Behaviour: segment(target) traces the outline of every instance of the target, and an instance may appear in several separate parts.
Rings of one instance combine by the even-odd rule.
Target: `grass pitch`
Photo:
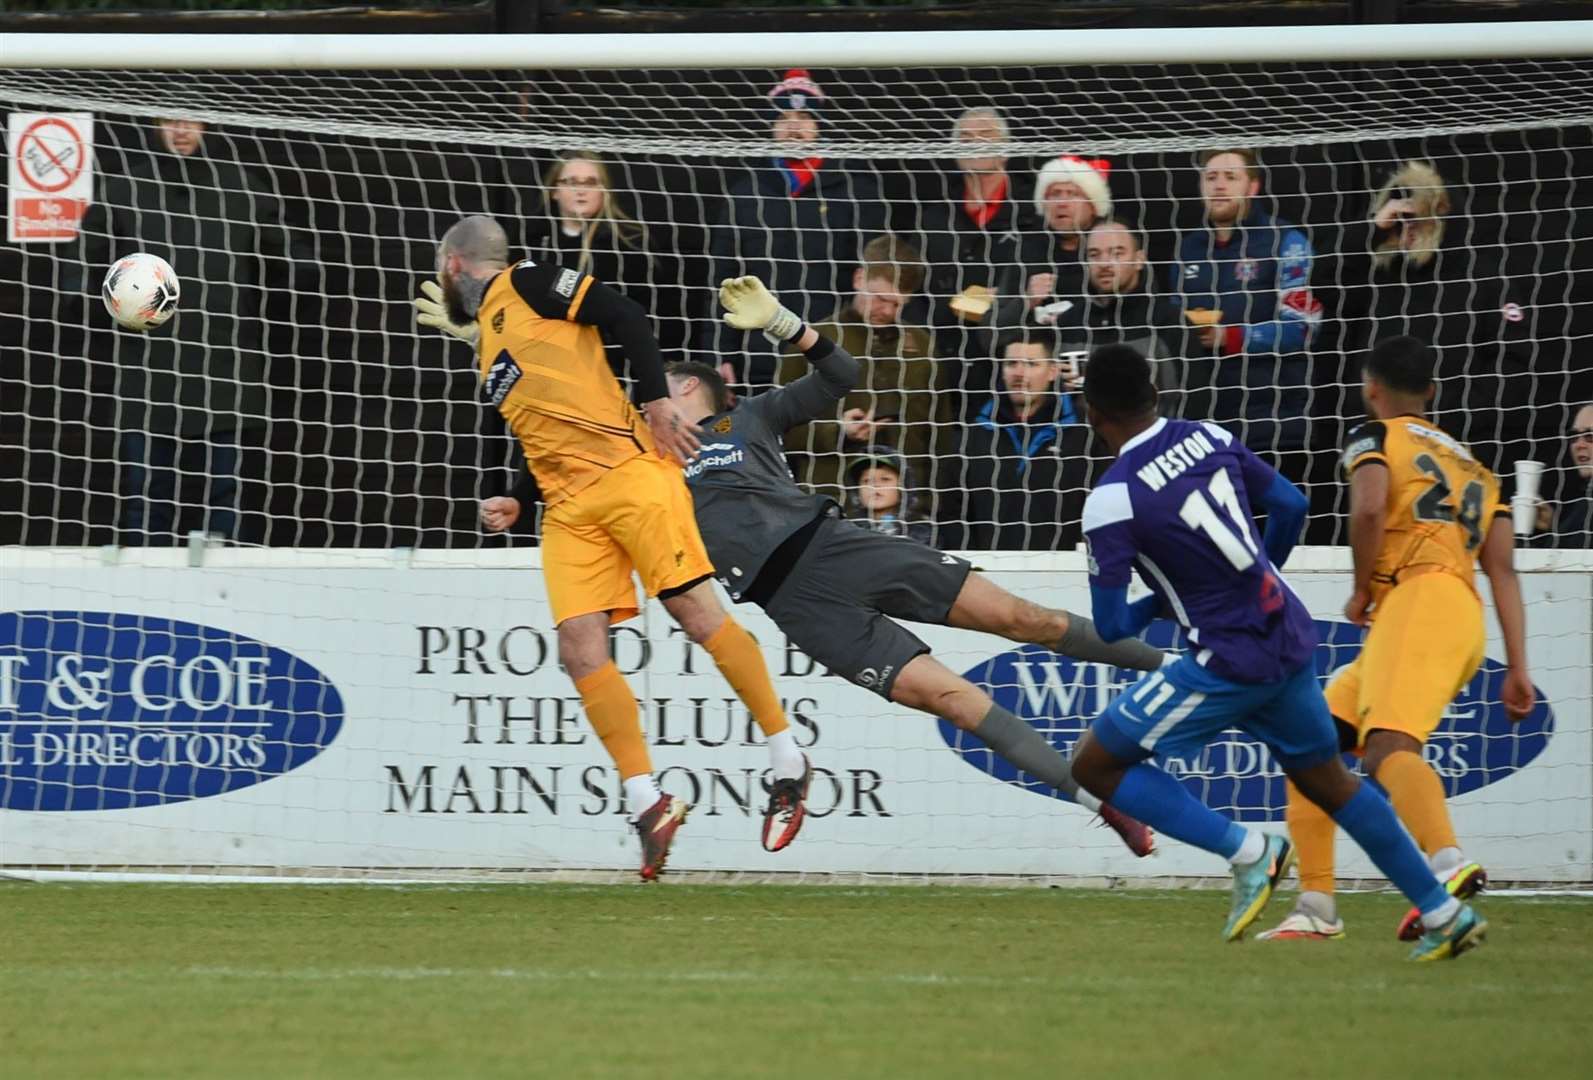
[[[1249,1077],[1584,1077],[1593,1063],[1593,903],[1575,900],[1483,899],[1492,927],[1488,946],[1454,963],[1413,966],[1391,934],[1403,906],[1392,895],[1341,898],[1351,937],[1338,943],[1224,945],[1219,939],[1225,893],[908,887],[555,886],[393,887],[0,884],[0,1070],[7,1078],[48,1077],[719,1077]],[[1292,898],[1281,896],[1268,914],[1281,915]]]

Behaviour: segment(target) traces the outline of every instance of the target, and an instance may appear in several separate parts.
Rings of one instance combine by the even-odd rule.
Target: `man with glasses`
[[[1540,532],[1537,545],[1564,548],[1593,548],[1593,403],[1585,404],[1575,412],[1567,438],[1567,450],[1571,466],[1561,488],[1562,500],[1557,506],[1547,503],[1540,505],[1537,525]]]

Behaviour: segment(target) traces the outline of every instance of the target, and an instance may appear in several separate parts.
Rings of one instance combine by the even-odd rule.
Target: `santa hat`
[[[1034,191],[1034,199],[1037,212],[1044,216],[1046,200],[1045,193],[1054,184],[1068,182],[1076,184],[1092,204],[1098,217],[1105,219],[1111,215],[1113,204],[1107,178],[1111,163],[1105,159],[1085,159],[1065,154],[1048,162],[1039,170]]]
[[[786,72],[785,77],[768,92],[767,96],[776,113],[803,110],[818,111],[827,100],[825,94],[804,69],[793,69]]]

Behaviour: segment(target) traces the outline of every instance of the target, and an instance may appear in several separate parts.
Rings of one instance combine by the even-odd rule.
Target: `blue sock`
[[[1109,801],[1112,806],[1127,813],[1165,835],[1227,858],[1231,857],[1240,849],[1248,830],[1217,813],[1195,798],[1175,779],[1160,769],[1141,763],[1129,768]]]
[[[1332,817],[1367,854],[1378,868],[1424,914],[1435,910],[1448,900],[1448,895],[1415,845],[1399,823],[1391,805],[1372,785],[1363,781],[1354,796]]]

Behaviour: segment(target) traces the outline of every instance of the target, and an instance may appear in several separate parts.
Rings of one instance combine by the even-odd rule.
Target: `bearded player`
[[[1478,560],[1491,585],[1506,650],[1507,670],[1501,696],[1509,717],[1519,722],[1533,708],[1534,692],[1526,666],[1524,609],[1513,563],[1514,536],[1497,480],[1467,449],[1423,416],[1434,393],[1432,348],[1415,338],[1399,336],[1376,345],[1365,359],[1363,395],[1371,420],[1351,433],[1342,463],[1350,483],[1350,540],[1354,563],[1354,592],[1344,612],[1352,623],[1370,627],[1362,651],[1328,686],[1325,694],[1345,745],[1363,755],[1363,769],[1387,791],[1396,811],[1451,896],[1467,899],[1487,884],[1484,869],[1461,852],[1448,811],[1441,780],[1423,758],[1423,747],[1439,724],[1445,709],[1480,668],[1485,644],[1483,605],[1473,581]],[[1334,822],[1289,784],[1287,820],[1298,856],[1302,892],[1293,911],[1261,939],[1336,939],[1345,933],[1334,902]],[[1419,914],[1410,911],[1397,929],[1400,940],[1414,940],[1422,935]]]
[[[1091,810],[1096,810],[1138,856],[1150,853],[1154,839],[1144,825],[1102,804],[1072,782],[1068,762],[1035,728],[995,703],[984,691],[937,661],[923,641],[894,620],[901,619],[988,632],[1019,642],[1037,644],[1077,659],[1144,671],[1158,668],[1167,657],[1141,640],[1103,643],[1088,618],[1023,601],[974,572],[967,561],[914,542],[860,528],[842,519],[834,500],[799,489],[785,461],[783,439],[788,428],[834,414],[859,375],[858,361],[784,308],[756,277],[725,281],[719,295],[730,326],[763,332],[780,348],[793,343],[813,369],[790,384],[732,406],[723,379],[712,364],[676,363],[667,370],[671,392],[687,418],[702,426],[711,441],[686,471],[700,528],[721,583],[735,601],[757,603],[803,652],[850,681],[891,701],[934,714],[978,738],[1005,761]],[[524,484],[512,497],[485,500],[482,521],[494,530],[510,527],[536,493]],[[805,786],[777,783],[771,789],[771,814],[792,828],[802,820]]]
[[[525,261],[508,267],[506,234],[491,218],[465,218],[445,233],[437,253],[438,282],[424,284],[417,322],[443,330],[474,345],[485,395],[517,440],[546,504],[542,535],[542,561],[561,662],[576,686],[588,719],[617,767],[642,842],[641,878],[652,881],[664,867],[672,840],[688,809],[685,801],[661,791],[654,778],[634,695],[609,655],[609,626],[639,611],[632,575],[638,573],[649,596],[656,595],[693,641],[704,646],[768,739],[773,777],[799,783],[808,773],[756,642],[723,608],[711,586],[712,568],[697,530],[681,467],[699,448],[697,431],[669,395],[659,352],[642,307],[581,271]],[[621,347],[642,415],[630,403],[605,354],[604,334]],[[775,839],[783,846],[795,836],[795,827]]]

